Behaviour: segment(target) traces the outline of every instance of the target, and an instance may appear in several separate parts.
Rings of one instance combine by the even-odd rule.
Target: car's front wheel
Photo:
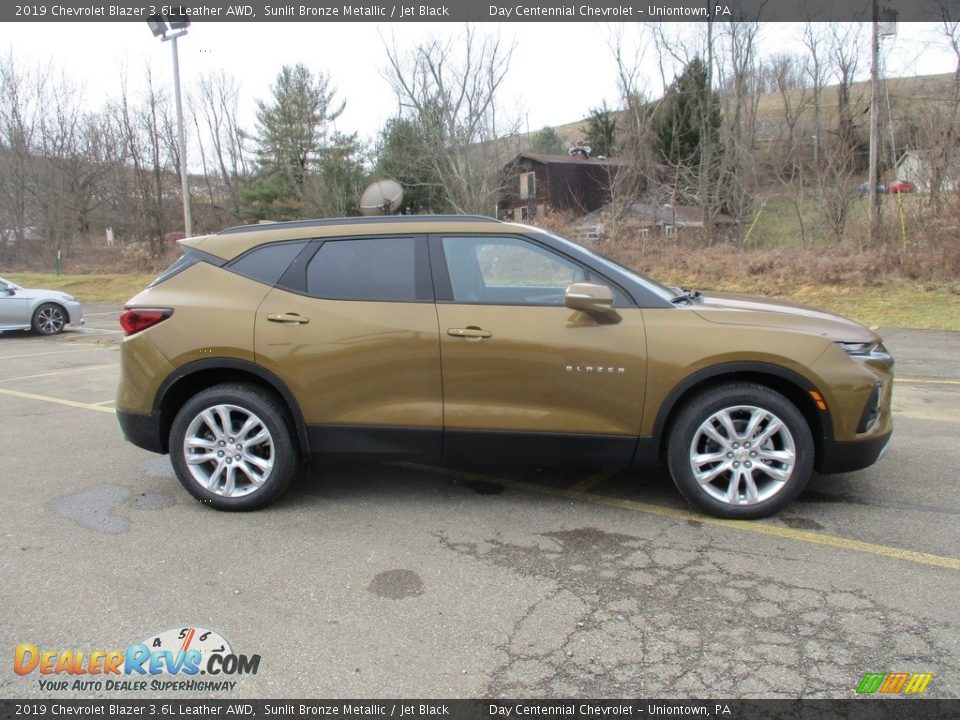
[[[297,469],[298,455],[285,410],[275,395],[255,385],[237,383],[214,386],[199,393],[185,403],[178,413],[171,427],[169,447],[173,466],[181,483],[197,499],[221,510],[243,511],[262,508],[274,500],[287,488]]]
[[[811,478],[814,456],[814,445],[810,428],[800,411],[783,395],[767,387],[751,383],[732,383],[715,387],[696,397],[683,408],[672,426],[668,447],[668,461],[671,474],[680,492],[693,504],[709,514],[724,518],[751,519],[766,517],[779,511],[799,495]]]
[[[66,314],[62,307],[53,303],[46,303],[39,306],[34,313],[32,320],[32,326],[35,332],[44,335],[53,335],[61,332],[66,324]]]

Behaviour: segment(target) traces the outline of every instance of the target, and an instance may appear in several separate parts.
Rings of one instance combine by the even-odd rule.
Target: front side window
[[[514,237],[444,237],[442,242],[452,289],[454,301],[496,304],[563,305],[566,288],[572,283],[585,281],[586,274],[581,266],[534,243]]]
[[[389,237],[326,241],[307,265],[307,293],[314,297],[326,299],[380,301],[414,301],[418,299],[416,266],[416,239],[411,237]]]

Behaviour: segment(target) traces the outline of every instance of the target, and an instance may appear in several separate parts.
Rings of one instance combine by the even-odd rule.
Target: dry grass
[[[800,303],[826,309],[846,316],[868,326],[903,327],[960,331],[960,286],[956,285],[898,281],[872,287],[817,284],[798,284],[759,278],[749,281],[739,279],[721,280],[714,272],[701,274],[689,270],[679,273],[660,267],[650,274],[669,284],[689,286],[697,289],[747,293],[790,298]],[[149,284],[155,275],[132,274],[60,275],[29,273],[13,273],[5,277],[27,287],[42,287],[70,292],[85,304],[122,304]]]
[[[100,304],[119,305],[124,303],[147,286],[155,278],[157,274],[120,274],[60,275],[40,273],[8,273],[5,278],[22,286],[58,290],[70,293],[84,304]]]

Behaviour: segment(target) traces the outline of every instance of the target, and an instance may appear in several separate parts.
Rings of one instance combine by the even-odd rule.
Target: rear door
[[[431,258],[434,267],[443,371],[445,447],[451,458],[614,464],[631,460],[640,428],[646,364],[643,318],[622,292],[618,292],[620,321],[609,325],[564,306],[565,288],[573,282],[605,282],[580,264],[526,237],[490,235],[431,236]]]
[[[296,396],[306,421],[313,452],[328,454],[389,455],[440,454],[442,439],[442,408],[439,337],[425,237],[412,236],[332,239],[317,243],[317,250],[298,259],[257,309],[255,341],[257,362],[279,376]]]

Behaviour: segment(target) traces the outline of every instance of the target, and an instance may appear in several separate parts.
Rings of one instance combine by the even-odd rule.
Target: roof
[[[191,237],[179,242],[185,247],[196,248],[226,260],[231,259],[261,244],[288,240],[377,235],[409,235],[413,233],[436,232],[440,233],[461,232],[490,232],[491,224],[504,229],[514,227],[495,219],[483,216],[459,215],[406,215],[317,219],[247,225],[230,228],[213,235]]]
[[[579,165],[611,167],[619,167],[626,166],[626,162],[617,158],[610,158],[594,157],[586,158],[579,156],[531,153],[520,153],[512,162],[525,158],[547,165]]]

